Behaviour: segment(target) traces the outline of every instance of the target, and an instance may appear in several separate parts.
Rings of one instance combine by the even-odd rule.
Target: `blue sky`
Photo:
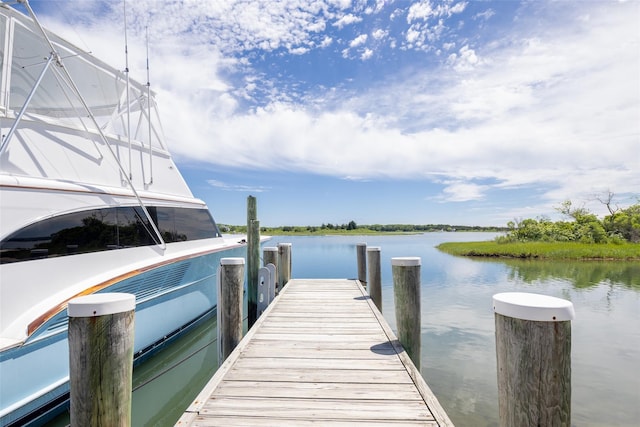
[[[470,225],[505,225],[510,219],[546,216],[557,219],[555,208],[566,198],[601,215],[606,212],[597,199],[612,190],[621,208],[637,202],[640,192],[640,1],[453,1],[263,0],[187,1],[140,0],[127,2],[130,76],[146,82],[145,27],[150,33],[151,86],[158,94],[167,142],[193,193],[208,203],[218,223],[244,224],[247,195],[257,196],[260,225],[319,225],[323,223],[440,223]],[[31,1],[46,26],[113,65],[124,64],[123,3],[119,1]]]

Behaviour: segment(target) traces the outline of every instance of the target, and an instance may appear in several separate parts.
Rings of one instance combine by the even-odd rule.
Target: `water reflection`
[[[137,366],[134,372],[132,411],[132,426],[172,426],[215,372],[217,368],[217,330],[215,326],[215,319],[208,319],[188,334],[184,335],[176,342],[168,346],[159,353]]]
[[[500,261],[493,261],[503,263],[510,268],[509,279],[530,283],[548,280],[565,280],[580,289],[595,287],[602,283],[608,283],[626,286],[636,290],[640,290],[640,262],[628,261],[556,261],[534,260],[512,260],[507,259]]]

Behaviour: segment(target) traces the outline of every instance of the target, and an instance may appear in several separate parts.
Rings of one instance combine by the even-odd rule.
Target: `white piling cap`
[[[494,294],[493,299],[494,312],[502,315],[519,319],[537,321],[549,321],[554,322],[571,320],[575,318],[575,314],[573,304],[569,301],[559,298],[539,294],[515,292]]]
[[[135,309],[135,295],[126,293],[98,293],[75,298],[69,301],[67,310],[69,317],[91,317],[115,314],[130,311]]]
[[[396,257],[391,259],[391,262],[392,266],[420,266],[421,264],[421,258],[419,257]]]
[[[278,246],[290,246],[288,247],[292,246],[292,243],[279,243]]]
[[[368,246],[367,251],[372,251],[379,252],[381,251],[381,247],[377,246],[371,246],[373,247],[369,247]]]
[[[273,251],[277,252],[278,250],[278,248],[276,247],[265,247],[264,246],[263,251],[267,251],[269,252]]]
[[[228,257],[224,258],[221,258],[220,263],[222,265],[244,265],[245,263],[245,259],[241,257]]]

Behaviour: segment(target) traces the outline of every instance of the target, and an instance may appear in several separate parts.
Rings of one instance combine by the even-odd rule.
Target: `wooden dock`
[[[182,426],[256,426],[319,425],[344,426],[368,424],[390,426],[453,426],[447,415],[397,340],[395,335],[358,280],[296,279],[288,282],[280,294],[247,334],[175,425]]]

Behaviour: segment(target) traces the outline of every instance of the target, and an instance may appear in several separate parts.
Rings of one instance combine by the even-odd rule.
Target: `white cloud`
[[[352,40],[349,45],[352,48],[359,46],[367,42],[368,36],[367,34],[361,34]]]
[[[327,36],[325,36],[319,45],[320,48],[325,48],[331,45],[333,41],[333,40],[331,37]]]
[[[456,4],[447,9],[446,13],[449,15],[462,13],[465,9],[468,4],[467,2],[460,2]]]
[[[459,72],[464,71],[469,71],[473,70],[476,66],[480,64],[481,62],[473,49],[470,49],[468,45],[464,45],[459,51],[458,54],[453,53],[449,55],[447,59],[447,63],[455,70]]]
[[[415,21],[425,21],[432,17],[449,17],[454,14],[458,14],[463,12],[468,4],[467,2],[460,2],[453,4],[449,2],[442,3],[435,5],[429,0],[422,0],[412,4],[409,8],[407,16],[407,22],[410,24]]]
[[[347,14],[342,16],[337,20],[332,25],[340,29],[348,25],[349,25],[363,21],[361,20],[363,19],[359,17],[352,14]]]
[[[246,192],[255,193],[260,193],[265,192],[270,190],[270,188],[261,186],[253,186],[233,184],[226,183],[222,181],[210,179],[206,182],[211,186],[220,189],[228,191]]]
[[[460,202],[483,199],[485,191],[491,187],[484,185],[480,185],[472,183],[458,182],[452,182],[447,184],[443,190],[443,194],[441,198],[444,201]]]
[[[376,29],[376,30],[372,32],[372,37],[377,40],[378,40],[382,39],[388,36],[388,31],[385,31],[381,29]]]
[[[477,13],[474,17],[474,19],[481,19],[488,20],[493,16],[495,15],[495,11],[491,9],[488,9],[483,12]]]
[[[435,13],[429,0],[424,0],[412,4],[409,8],[407,16],[407,22],[411,23],[416,20],[424,20],[428,18]]]
[[[290,53],[296,55],[301,55],[307,53],[311,49],[303,47],[297,47],[299,48],[294,48],[289,50]]]
[[[370,5],[365,8],[365,13],[368,14],[376,14],[380,12],[384,7],[388,1],[386,0],[376,0],[374,5]]]
[[[420,31],[416,30],[413,26],[407,30],[406,37],[407,42],[412,44],[416,42],[419,38],[421,34]]]
[[[373,51],[370,49],[366,48],[360,56],[361,60],[366,60],[372,57],[373,55]]]

